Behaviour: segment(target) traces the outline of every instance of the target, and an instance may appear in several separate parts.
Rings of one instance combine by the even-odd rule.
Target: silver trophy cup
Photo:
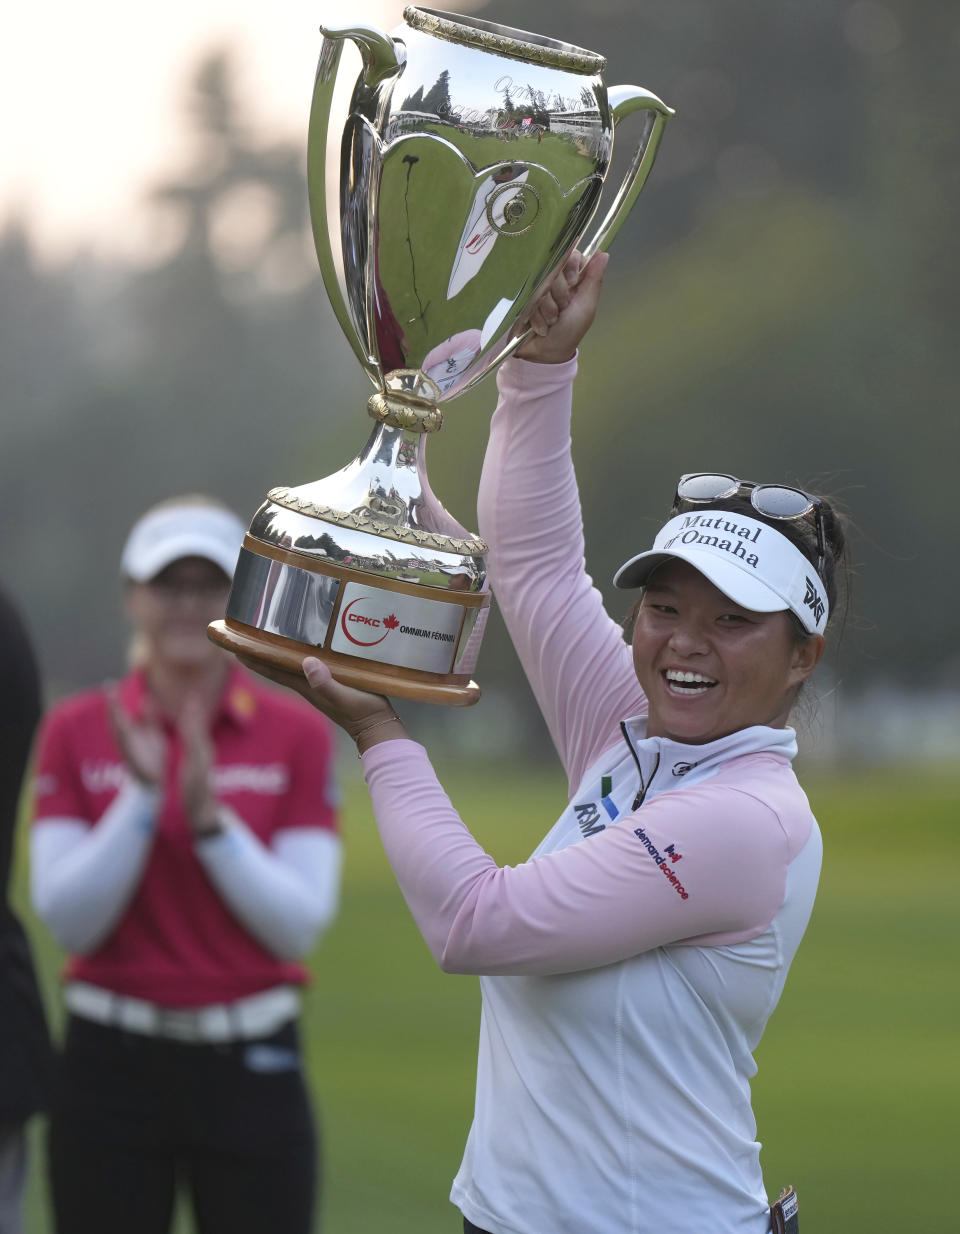
[[[275,488],[253,518],[240,557],[224,620],[210,626],[210,636],[224,647],[298,676],[304,654],[320,655],[343,683],[404,698],[457,705],[475,703],[480,692],[472,677],[490,603],[482,543],[449,514],[430,489],[424,462],[425,437],[441,426],[443,405],[479,381],[518,345],[517,325],[542,287],[576,245],[588,255],[609,245],[647,179],[670,109],[642,87],[603,85],[603,57],[562,42],[470,18],[410,6],[392,37],[366,26],[324,31],[308,137],[308,178],[314,235],[325,287],[344,332],[375,390],[366,405],[376,424],[361,454],[340,472],[297,488]],[[634,157],[593,239],[580,242],[599,203],[619,122],[638,112],[639,139]],[[330,132],[331,104],[345,39],[359,46],[363,63],[342,131]],[[338,201],[328,195],[329,185],[339,185]]]

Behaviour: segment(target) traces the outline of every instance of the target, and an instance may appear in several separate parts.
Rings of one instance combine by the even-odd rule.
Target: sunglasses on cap
[[[689,473],[680,477],[674,497],[674,509],[679,513],[683,504],[706,504],[731,498],[741,494],[748,495],[751,505],[760,514],[775,520],[796,520],[814,512],[818,552],[817,573],[822,577],[826,553],[826,540],[822,499],[795,487],[775,484],[758,484],[721,473]]]

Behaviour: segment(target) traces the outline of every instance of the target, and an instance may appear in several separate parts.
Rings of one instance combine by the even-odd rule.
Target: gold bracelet
[[[352,736],[356,744],[359,742],[360,737],[377,728],[385,724],[395,721],[399,721],[400,717],[394,711],[390,716],[375,722],[361,730]],[[361,753],[358,749],[358,758],[362,757]]]

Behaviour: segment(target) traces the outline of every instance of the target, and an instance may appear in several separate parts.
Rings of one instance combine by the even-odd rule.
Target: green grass
[[[960,933],[958,787],[954,773],[919,770],[859,771],[843,778],[804,777],[825,835],[825,869],[817,907],[782,1000],[756,1056],[761,1070],[753,1088],[768,1191],[790,1180],[799,1188],[806,1232],[955,1229],[948,1156],[956,1139],[960,1089],[955,941]],[[446,1197],[469,1124],[478,1011],[476,981],[439,973],[411,922],[378,844],[362,785],[349,784],[344,817],[348,852],[342,913],[315,956],[304,1021],[310,1073],[326,1137],[324,1227],[328,1234],[365,1234],[380,1227],[398,1234],[439,1234],[460,1228]],[[537,769],[464,770],[450,765],[440,768],[453,799],[499,862],[521,861],[564,802],[560,776]],[[30,921],[46,988],[54,991],[59,956]],[[48,1234],[40,1173],[31,1181],[29,1234]]]

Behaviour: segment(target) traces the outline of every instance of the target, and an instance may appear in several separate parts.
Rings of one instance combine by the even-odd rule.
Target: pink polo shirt
[[[231,1001],[281,983],[305,983],[308,974],[301,965],[276,958],[254,939],[223,902],[198,859],[179,789],[183,745],[172,723],[163,720],[169,744],[166,777],[155,823],[155,839],[138,888],[116,926],[93,952],[68,958],[66,978],[86,981],[114,991],[171,1006],[194,1006]],[[337,829],[331,766],[335,750],[331,727],[323,716],[297,698],[264,687],[237,665],[232,666],[210,728],[215,751],[211,776],[215,798],[232,809],[266,846],[277,831],[300,827]],[[41,728],[37,758],[35,821],[69,818],[96,826],[124,781],[125,769],[112,731],[105,692],[99,687],[64,700],[50,711]],[[118,687],[122,706],[134,717],[142,710],[146,691],[145,674],[135,671]]]

